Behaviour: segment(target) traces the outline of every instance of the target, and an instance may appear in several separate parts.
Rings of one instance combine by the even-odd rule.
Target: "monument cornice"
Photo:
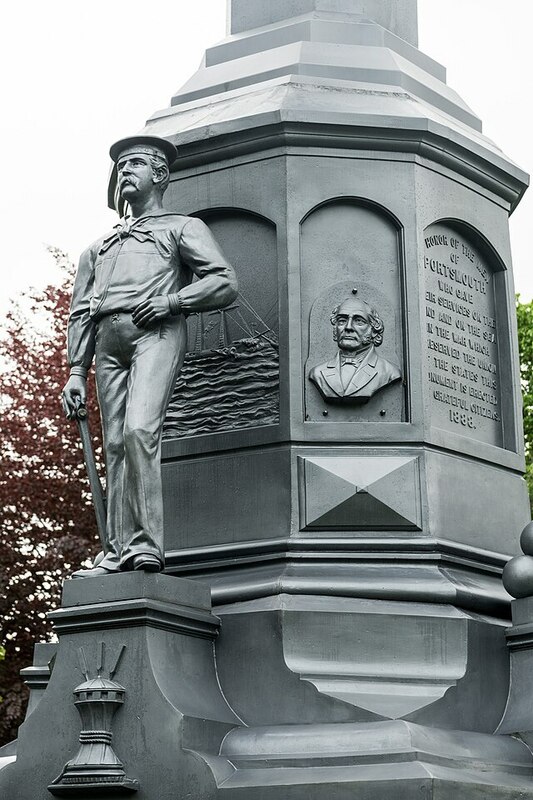
[[[167,569],[172,574],[211,581],[213,602],[218,608],[236,603],[258,601],[284,594],[298,596],[319,596],[325,593],[332,596],[435,604],[450,603],[463,609],[506,618],[510,615],[510,598],[501,586],[501,574],[508,558],[504,555],[433,538],[393,538],[357,539],[332,536],[327,538],[305,537],[238,543],[224,546],[208,546],[168,552],[166,557]],[[387,577],[386,584],[382,581],[385,564]]]
[[[386,560],[390,558],[419,562],[427,558],[428,561],[471,566],[491,574],[500,574],[509,558],[503,554],[432,538],[407,537],[395,538],[365,538],[341,537],[333,535],[327,538],[308,536],[304,537],[261,540],[183,549],[167,553],[167,562],[171,565],[195,563],[199,565],[209,562],[209,566],[216,566],[226,562],[227,557],[245,559],[250,558],[255,563],[262,558],[266,560],[289,560],[294,556],[311,559],[318,553],[323,558],[336,559],[341,555],[361,561],[372,561],[378,555]]]
[[[65,607],[49,613],[49,617],[53,623],[55,631],[59,635],[82,631],[92,631],[143,626],[203,638],[213,638],[218,635],[219,623],[218,619],[209,613],[182,606],[146,598],[139,598],[71,607]]]
[[[409,127],[404,122],[396,127],[300,121],[283,119],[277,114],[275,119],[249,129],[243,128],[235,130],[233,125],[208,126],[194,130],[194,141],[182,133],[170,138],[179,147],[179,156],[174,167],[175,172],[213,163],[220,167],[221,161],[277,150],[283,153],[295,148],[350,151],[350,158],[356,151],[389,154],[395,157],[406,156],[424,159],[438,166],[448,169],[498,196],[507,204],[512,212],[520,201],[528,185],[527,175],[504,158],[480,147],[473,152],[470,140],[460,141],[460,136],[450,140],[445,127],[423,119],[416,126],[411,120]]]

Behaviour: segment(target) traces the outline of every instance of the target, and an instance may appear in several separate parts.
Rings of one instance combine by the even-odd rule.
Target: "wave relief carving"
[[[185,361],[168,408],[164,429],[163,438],[168,439],[279,423],[279,359],[277,342],[270,330],[268,335],[250,337],[231,342],[230,346],[187,353]]]

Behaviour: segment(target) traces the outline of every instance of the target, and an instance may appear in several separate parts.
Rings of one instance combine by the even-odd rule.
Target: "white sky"
[[[20,0],[4,4],[1,16],[0,70],[3,80],[0,144],[3,155],[0,207],[2,258],[0,313],[6,310],[7,298],[30,285],[40,286],[54,278],[53,264],[44,247],[48,243],[66,250],[75,261],[82,249],[116,222],[114,213],[107,209],[108,146],[116,139],[139,130],[154,111],[167,106],[173,93],[196,69],[206,47],[225,37],[225,0],[151,0],[147,3],[139,0]],[[420,48],[448,68],[448,82],[484,121],[484,132],[524,169],[533,173],[531,89],[533,74],[533,0],[419,0]],[[516,288],[525,300],[533,297],[533,275],[529,247],[533,215],[533,188],[511,219]]]

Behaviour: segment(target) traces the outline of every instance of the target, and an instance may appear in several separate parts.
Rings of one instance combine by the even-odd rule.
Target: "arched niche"
[[[315,208],[306,215],[301,224],[300,248],[301,260],[301,291],[304,392],[306,421],[330,422],[397,422],[407,420],[406,389],[407,367],[405,355],[406,325],[403,283],[403,231],[398,221],[384,208],[361,198],[335,198]],[[330,319],[331,312],[345,297],[352,296],[354,289],[358,297],[376,309],[385,326],[383,341],[377,352],[400,369],[402,380],[386,386],[364,403],[352,402],[335,403],[326,401],[309,378],[312,369],[323,362],[332,361],[338,352]]]
[[[499,447],[516,451],[516,431],[515,420],[517,400],[513,390],[513,364],[508,299],[506,295],[505,264],[486,238],[473,227],[455,219],[441,219],[428,226],[424,232],[423,248],[424,252],[423,271],[425,297],[424,326],[426,361],[424,369],[427,380],[431,425],[442,430]]]
[[[278,281],[277,237],[275,224],[264,217],[242,209],[228,208],[198,210],[194,215],[202,219],[209,227],[228,260],[235,268],[239,283],[239,294],[235,302],[222,312],[209,312],[191,315],[188,320],[188,352],[170,403],[163,436],[167,439],[219,433],[279,423]]]

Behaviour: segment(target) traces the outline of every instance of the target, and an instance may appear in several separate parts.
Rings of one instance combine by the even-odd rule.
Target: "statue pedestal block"
[[[217,787],[212,774],[202,759],[189,750],[216,751],[227,732],[240,723],[226,703],[218,687],[212,645],[218,633],[219,621],[211,614],[209,590],[191,581],[142,573],[125,574],[65,582],[62,607],[52,615],[60,643],[46,691],[20,730],[16,760],[0,771],[1,795],[12,800],[50,800],[52,796],[105,797],[126,794],[147,798],[174,800],[178,786],[184,795],[213,798]]]

